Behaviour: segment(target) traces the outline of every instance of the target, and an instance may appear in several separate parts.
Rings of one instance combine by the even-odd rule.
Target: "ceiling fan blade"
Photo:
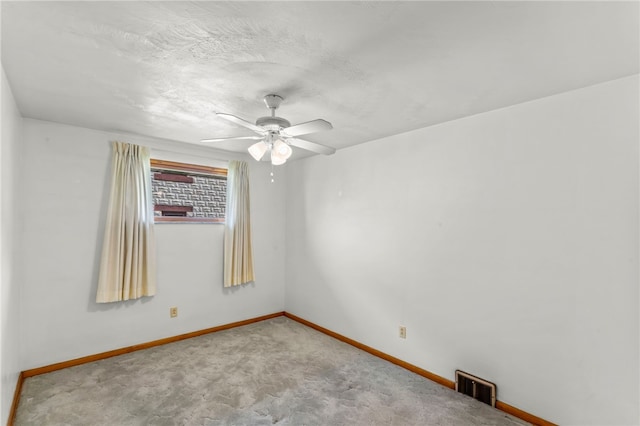
[[[256,125],[245,120],[230,114],[222,113],[216,113],[216,115],[227,120],[252,130],[257,133],[261,134],[265,134],[267,132],[263,128]]]
[[[302,123],[286,128],[282,131],[288,136],[293,137],[316,132],[327,130],[331,130],[333,127],[330,122],[322,119],[318,119],[303,123]]]
[[[326,155],[330,155],[335,153],[337,149],[323,145],[305,140],[296,138],[287,138],[287,142],[291,145],[300,148],[317,153]]]
[[[263,139],[263,136],[244,136],[240,137],[236,137],[220,138],[203,139],[200,141],[204,143],[215,142],[229,141],[238,140],[258,140]]]

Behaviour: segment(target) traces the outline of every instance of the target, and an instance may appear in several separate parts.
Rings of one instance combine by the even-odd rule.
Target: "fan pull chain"
[[[274,183],[274,166],[272,162],[271,166],[271,170],[270,174],[271,178],[271,183]]]

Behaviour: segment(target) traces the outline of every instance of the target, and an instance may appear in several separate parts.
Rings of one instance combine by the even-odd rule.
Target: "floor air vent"
[[[494,407],[496,402],[496,386],[495,384],[482,379],[459,370],[456,370],[455,374],[456,380],[456,391],[460,392],[471,397]]]

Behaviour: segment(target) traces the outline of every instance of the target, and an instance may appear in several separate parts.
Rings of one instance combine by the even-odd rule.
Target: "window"
[[[150,160],[151,170],[152,193],[154,206],[155,222],[188,222],[211,223],[223,223],[225,219],[227,169],[152,159]]]

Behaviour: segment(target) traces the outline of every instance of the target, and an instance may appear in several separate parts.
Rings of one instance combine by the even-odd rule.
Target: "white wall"
[[[29,119],[24,119],[25,177],[21,190],[26,195],[24,201],[24,259],[25,271],[22,308],[23,340],[21,347],[21,369],[27,369],[281,311],[284,307],[284,180],[270,184],[268,166],[251,161],[252,216],[256,283],[229,290],[222,288],[222,250],[223,224],[157,224],[156,231],[158,258],[158,290],[156,296],[123,303],[99,304],[94,303],[108,194],[112,139],[150,146],[154,156],[181,161],[196,161],[203,164],[215,164],[217,159],[231,157],[208,149],[145,138],[120,135]],[[179,316],[173,319],[168,316],[170,306],[178,306]]]
[[[638,224],[638,75],[343,149],[331,157],[316,156],[289,165],[287,185],[287,260],[285,310],[452,380],[457,367],[497,383],[499,400],[559,424],[637,424],[639,359]],[[407,325],[407,340],[398,339],[398,325]]]
[[[0,423],[6,425],[18,377],[21,370],[19,363],[20,328],[19,319],[20,293],[19,270],[16,266],[19,260],[19,255],[21,224],[18,208],[19,194],[15,186],[18,180],[21,166],[21,143],[22,119],[18,110],[3,68],[2,72],[0,92],[1,96],[1,109],[0,124],[1,132],[0,155],[0,207],[0,314]]]

